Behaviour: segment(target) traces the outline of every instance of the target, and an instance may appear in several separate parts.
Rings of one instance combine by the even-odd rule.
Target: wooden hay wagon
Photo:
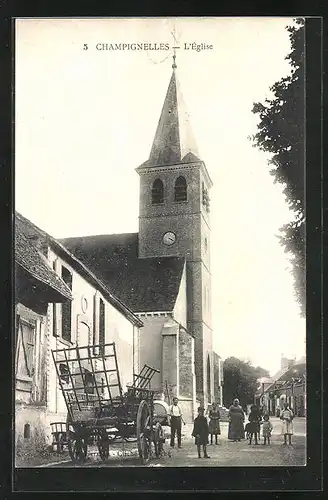
[[[147,365],[143,367],[140,373],[133,375],[133,384],[127,387],[127,391],[123,393],[117,359],[115,343],[81,346],[69,348],[53,350],[52,354],[60,386],[67,409],[66,435],[70,457],[74,463],[82,463],[86,460],[89,444],[96,444],[102,461],[109,457],[110,444],[120,437],[126,441],[136,440],[140,459],[143,464],[147,464],[153,451],[156,457],[161,456],[163,449],[163,434],[161,425],[154,417],[154,392],[151,388],[151,378],[160,371]]]

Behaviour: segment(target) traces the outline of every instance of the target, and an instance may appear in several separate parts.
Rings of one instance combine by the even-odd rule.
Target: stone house
[[[46,421],[47,399],[47,382],[46,378],[48,350],[47,339],[47,320],[48,304],[52,302],[70,304],[72,297],[71,291],[61,278],[57,276],[33,242],[28,237],[16,218],[15,231],[15,289],[15,330],[14,334],[15,360],[15,446],[18,456],[22,454],[32,456],[37,453],[37,450],[45,446],[46,435],[49,431]]]
[[[143,323],[83,264],[60,243],[21,215],[16,213],[15,224],[16,296],[16,361],[15,422],[16,450],[18,454],[27,450],[32,454],[34,450],[50,443],[51,435],[50,423],[54,421],[66,421],[66,408],[60,389],[51,353],[54,349],[115,341],[123,391],[125,385],[133,382],[133,373],[139,372],[139,330]]]

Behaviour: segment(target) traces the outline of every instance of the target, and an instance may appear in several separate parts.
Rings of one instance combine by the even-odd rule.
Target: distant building
[[[264,407],[269,414],[278,416],[286,401],[294,411],[296,416],[306,416],[306,410],[307,406],[306,399],[306,361],[304,356],[298,360],[285,358],[282,354],[281,363],[281,369],[272,377],[268,379],[259,379],[259,387],[255,397],[255,403]]]
[[[283,355],[285,354],[282,354],[281,357],[281,370],[283,370],[291,368],[294,364],[296,360],[294,359],[296,358],[288,358]]]

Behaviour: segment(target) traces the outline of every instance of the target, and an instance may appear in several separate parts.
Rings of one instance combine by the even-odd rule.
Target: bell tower
[[[175,256],[185,257],[187,277],[187,328],[195,336],[195,366],[197,399],[205,404],[213,398],[214,381],[212,339],[211,308],[210,236],[211,232],[210,225],[209,193],[212,183],[205,164],[200,158],[190,124],[190,119],[185,107],[177,78],[175,56],[174,54],[171,77],[148,160],[136,169],[140,177],[139,226],[139,258]]]

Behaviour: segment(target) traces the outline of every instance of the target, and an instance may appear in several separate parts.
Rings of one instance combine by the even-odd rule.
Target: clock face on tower
[[[174,244],[176,240],[176,235],[172,232],[166,232],[164,235],[162,240],[165,245],[169,246]]]

